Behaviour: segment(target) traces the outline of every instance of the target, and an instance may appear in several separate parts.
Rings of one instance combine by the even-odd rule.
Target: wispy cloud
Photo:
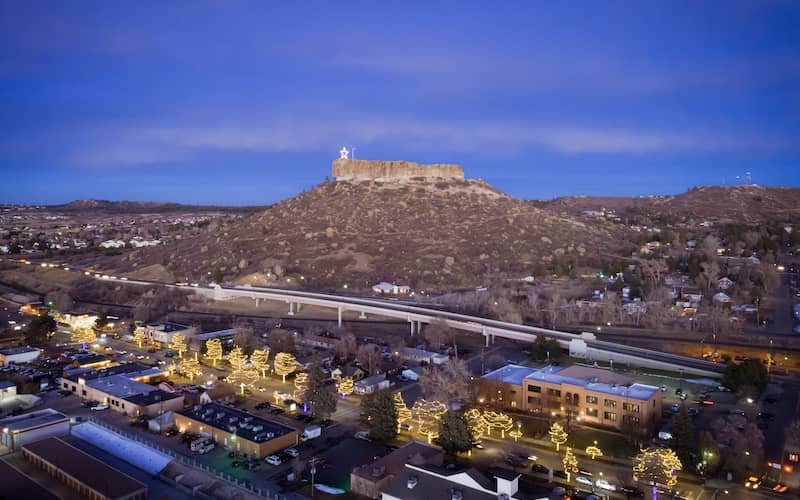
[[[184,161],[203,151],[276,153],[317,151],[337,148],[342,144],[356,144],[363,146],[391,143],[393,149],[478,152],[496,147],[515,148],[537,147],[568,155],[583,154],[619,154],[628,155],[657,153],[757,151],[762,152],[797,151],[800,141],[754,134],[696,131],[682,132],[651,130],[614,129],[600,126],[538,125],[499,123],[433,123],[399,119],[350,118],[324,122],[312,120],[274,124],[246,125],[231,124],[218,126],[174,125],[155,126],[132,129],[105,137],[103,141],[82,149],[72,157],[75,163],[88,166],[116,165],[120,166],[141,165]]]

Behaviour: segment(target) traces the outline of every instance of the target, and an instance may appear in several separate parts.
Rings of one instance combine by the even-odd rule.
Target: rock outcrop
[[[332,168],[332,175],[338,181],[386,179],[397,179],[417,177],[440,179],[464,179],[464,174],[461,166],[452,164],[438,164],[424,165],[412,162],[401,161],[356,160],[350,159],[338,159],[333,161]]]

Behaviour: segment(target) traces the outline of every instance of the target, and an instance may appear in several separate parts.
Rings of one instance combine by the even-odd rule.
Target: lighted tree
[[[177,371],[192,380],[194,379],[194,377],[201,369],[199,362],[195,359],[191,357],[181,360],[177,367]]]
[[[148,337],[145,330],[141,327],[137,327],[134,332],[133,340],[137,345],[140,350],[147,341],[148,341]]]
[[[73,328],[71,332],[71,338],[72,342],[79,344],[90,344],[96,341],[96,335],[93,329],[89,328]]]
[[[302,399],[305,392],[308,387],[308,374],[305,372],[300,372],[295,375],[294,383],[295,389],[295,399]]]
[[[473,408],[464,413],[467,421],[473,440],[478,440],[483,434],[486,428],[486,422],[482,413],[479,409]]]
[[[585,451],[587,455],[588,455],[593,459],[604,456],[603,455],[602,450],[598,447],[595,445],[591,445],[587,447]]]
[[[561,444],[563,444],[567,441],[568,435],[563,428],[558,422],[554,422],[551,427],[548,433],[551,441],[556,445],[557,452],[559,449]]]
[[[274,369],[277,374],[283,377],[283,383],[285,383],[286,376],[294,372],[297,367],[296,359],[293,354],[285,352],[279,352],[274,359]]]
[[[238,375],[237,380],[242,384],[249,387],[253,386],[259,378],[259,372],[252,364],[246,365],[239,371]]]
[[[517,442],[519,438],[521,438],[523,434],[522,433],[521,429],[517,428],[515,428],[509,432],[509,436],[511,437]]]
[[[442,414],[444,414],[447,410],[445,405],[438,401],[430,401],[423,399],[419,399],[413,404],[412,412],[416,414],[418,422],[422,424],[423,420],[431,421],[438,420]]]
[[[180,333],[173,335],[169,344],[170,349],[177,352],[179,358],[183,358],[183,354],[187,349],[187,344],[186,337]]]
[[[218,338],[212,338],[205,342],[206,351],[205,358],[212,360],[213,366],[217,367],[216,366],[218,360],[222,359],[223,351],[221,340]]]
[[[262,349],[256,349],[252,354],[250,359],[255,367],[260,373],[261,377],[266,378],[266,374],[269,369],[269,356],[270,352],[268,348]]]
[[[672,450],[663,448],[649,448],[641,450],[634,460],[633,473],[634,480],[650,484],[653,486],[653,499],[657,499],[657,484],[663,484],[672,489],[677,483],[677,472],[682,470],[682,465],[678,457]]]
[[[232,370],[231,376],[235,379],[239,377],[243,369],[247,359],[243,351],[240,347],[237,346],[232,349],[228,355],[228,361],[231,366]]]
[[[578,462],[576,456],[572,452],[570,447],[565,448],[565,454],[562,461],[563,469],[567,476],[567,482],[571,481],[570,480],[571,474],[575,474],[579,472]]]
[[[487,434],[490,435],[493,428],[499,429],[501,432],[501,437],[505,438],[505,432],[509,431],[513,426],[513,420],[508,414],[488,410],[484,412],[484,419],[486,423]]]
[[[433,439],[439,437],[439,421],[435,419],[428,419],[422,421],[418,426],[418,430],[419,434],[426,436],[429,444],[431,443]]]
[[[398,426],[403,422],[412,419],[412,413],[408,408],[400,392],[394,393],[394,403],[397,410],[397,414]]]
[[[354,391],[354,380],[350,377],[344,377],[340,379],[337,385],[337,392],[345,396],[352,394]]]

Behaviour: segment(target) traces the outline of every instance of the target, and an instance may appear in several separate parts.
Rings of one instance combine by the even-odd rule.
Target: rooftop
[[[41,486],[28,476],[1,459],[0,461],[0,482],[3,486],[3,494],[5,498],[28,498],[40,500],[59,500],[58,496],[52,494],[46,489]]]
[[[183,395],[170,393],[159,389],[126,397],[124,399],[129,402],[138,406],[147,406],[181,397]]]
[[[4,430],[8,428],[8,432],[23,431],[63,420],[68,421],[68,417],[64,414],[49,408],[17,416],[10,417],[0,420],[0,429]]]
[[[494,380],[519,386],[522,386],[524,378],[536,371],[534,368],[527,367],[519,365],[509,364],[486,374],[481,378],[489,380]]]
[[[56,437],[51,437],[40,441],[24,445],[23,449],[49,463],[96,491],[111,498],[127,497],[138,492],[146,491],[145,485],[122,473]]]
[[[104,377],[116,375],[125,375],[129,378],[139,377],[151,375],[155,375],[164,371],[158,368],[149,367],[136,363],[125,363],[100,369],[90,368],[69,368],[65,369],[66,378],[74,382],[79,382],[79,378],[87,381]]]
[[[134,380],[126,375],[113,375],[85,381],[87,386],[118,398],[125,398],[135,395],[144,394],[158,390],[153,386]]]
[[[600,374],[592,376],[593,371],[598,369],[587,368],[582,371],[574,371],[570,372],[565,369],[551,365],[535,371],[525,377],[525,380],[537,380],[557,384],[568,384],[583,387],[587,390],[608,394],[623,396],[628,398],[647,401],[657,392],[661,390],[657,387],[638,383],[631,385],[629,379],[625,378],[625,383],[620,385],[616,383],[606,383],[600,382]],[[568,376],[570,373],[581,376],[582,378]]]
[[[235,329],[226,329],[217,331],[204,333],[196,335],[195,338],[200,341],[205,341],[214,338],[231,337],[235,334]]]
[[[176,412],[178,414],[203,423],[226,432],[235,432],[238,437],[254,442],[261,443],[297,431],[282,424],[254,416],[236,409],[211,402],[203,405],[198,405],[193,408]]]
[[[386,379],[386,374],[377,374],[379,375],[374,375],[360,380],[355,383],[358,386],[367,386],[380,383]]]
[[[37,352],[41,350],[35,347],[25,346],[15,347],[7,348],[0,350],[0,354],[8,356],[8,355],[12,355],[25,353],[37,351]]]
[[[497,500],[498,496],[491,481],[474,469],[460,470],[451,470],[433,466],[419,466],[407,464],[390,483],[383,488],[382,492],[397,498],[409,500],[448,499],[453,498],[454,489],[461,493],[461,500]]]
[[[420,465],[428,463],[438,455],[443,453],[441,449],[435,448],[419,441],[410,441],[396,450],[368,465],[354,470],[353,474],[365,478],[375,480],[381,479],[387,475],[395,475],[402,471],[406,464]]]
[[[0,389],[6,389],[11,387],[15,387],[16,385],[14,382],[6,380],[2,381],[0,381]]]

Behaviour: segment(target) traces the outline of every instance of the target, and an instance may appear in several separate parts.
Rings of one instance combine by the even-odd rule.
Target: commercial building
[[[285,425],[248,414],[237,409],[225,406],[212,402],[175,413],[175,423],[181,433],[188,432],[208,436],[218,445],[252,456],[262,458],[284,449],[297,445],[299,436],[297,431]]]
[[[444,364],[449,358],[447,355],[410,347],[403,347],[396,353],[400,359],[426,363],[436,365]]]
[[[198,333],[198,328],[171,322],[167,322],[156,324],[147,324],[136,328],[142,329],[147,336],[150,342],[158,343],[167,348],[171,342],[173,337],[178,334],[182,335],[188,339]]]
[[[11,381],[5,380],[7,381],[0,381],[0,403],[6,400],[16,399],[17,394],[17,388],[15,383]]]
[[[56,437],[52,437],[22,446],[23,457],[27,460],[43,469],[49,474],[65,483],[85,497],[94,500],[135,500],[147,498],[147,488],[144,484],[96,459],[84,452]]]
[[[579,421],[633,432],[652,433],[661,421],[662,397],[659,387],[633,382],[630,378],[608,370],[577,365],[565,368],[554,366],[537,369],[514,365],[508,365],[482,376],[478,399],[501,406],[539,413],[548,413]]]
[[[64,414],[49,408],[17,416],[10,417],[0,420],[0,442],[12,451],[18,451],[23,445],[54,436],[63,436],[69,434],[70,428],[70,419]]]
[[[420,465],[406,464],[394,479],[382,488],[380,499],[385,500],[419,500],[442,499],[477,500],[496,500],[500,499],[515,500],[520,498],[518,481],[520,474],[500,468],[494,474],[494,478],[490,479],[474,469],[458,470],[439,467],[431,465]],[[524,499],[538,498],[548,500],[549,494],[538,497],[526,492]]]
[[[71,373],[59,380],[59,388],[71,391],[85,400],[98,402],[106,405],[111,409],[132,417],[143,416],[153,417],[168,411],[174,411],[183,408],[183,395],[167,392],[140,381],[158,377],[162,372],[157,369],[150,369],[138,365],[128,364],[101,370],[80,371]]]
[[[21,471],[12,466],[4,460],[0,460],[0,483],[2,487],[4,498],[13,499],[18,498],[18,499],[53,500],[58,500],[60,498],[41,486],[30,477]]]
[[[366,465],[351,472],[351,492],[375,499],[380,498],[381,490],[398,474],[402,471],[406,464],[419,465],[429,464],[441,466],[443,457],[443,451],[418,441],[411,441],[385,456],[380,458],[371,464]]]
[[[0,366],[7,366],[11,363],[21,364],[30,362],[38,358],[41,352],[41,349],[27,346],[23,346],[19,347],[13,347],[0,350]]]

